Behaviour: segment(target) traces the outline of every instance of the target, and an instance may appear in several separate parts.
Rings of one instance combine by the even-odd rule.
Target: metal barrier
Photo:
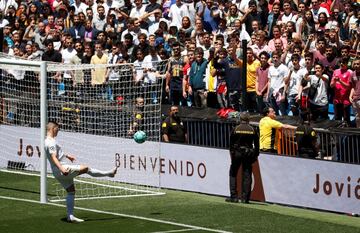
[[[323,159],[349,163],[360,164],[360,131],[355,129],[334,128],[330,129],[322,129],[314,128],[318,135],[318,141],[320,153],[319,159]],[[186,124],[189,140],[189,144],[193,145],[229,149],[230,135],[231,131],[236,124],[235,120],[231,122],[225,120],[213,121],[202,121],[187,119],[183,119]],[[277,131],[277,150],[279,155],[294,156],[298,155],[298,149],[295,136],[295,130],[287,129]],[[252,123],[250,124],[258,130],[258,123]]]

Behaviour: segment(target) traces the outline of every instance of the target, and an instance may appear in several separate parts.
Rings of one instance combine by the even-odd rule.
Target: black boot
[[[240,201],[239,200],[237,193],[237,190],[236,177],[229,176],[231,177],[229,177],[230,191],[230,197],[225,199],[226,202],[232,202],[236,203]]]

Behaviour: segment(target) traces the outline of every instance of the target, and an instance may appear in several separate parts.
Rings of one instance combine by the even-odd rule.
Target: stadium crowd
[[[360,126],[360,2],[355,0],[268,0],[165,0],[161,1],[153,0],[74,0],[0,0],[0,27],[3,31],[3,53],[31,60],[41,60],[68,63],[112,64],[130,62],[146,71],[142,63],[168,60],[166,75],[162,76],[165,80],[163,102],[177,105],[218,108],[231,108],[237,111],[262,112],[265,106],[271,106],[277,114],[286,115],[291,114],[297,116],[302,111],[310,110],[313,120],[328,119],[328,104],[334,105],[334,119],[343,120],[350,125],[350,117],[351,105],[357,116],[355,125]],[[61,94],[65,94],[75,84],[105,85],[112,79],[111,72],[101,72],[96,76],[78,80],[65,72],[55,80],[61,89]],[[242,98],[242,69],[246,66],[246,98]],[[134,76],[134,82],[144,82],[143,71]],[[247,50],[242,49],[243,40],[247,40]],[[242,60],[246,55],[246,64]]]

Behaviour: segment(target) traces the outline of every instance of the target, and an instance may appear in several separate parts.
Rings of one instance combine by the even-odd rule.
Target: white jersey
[[[268,75],[269,81],[270,79],[270,84],[269,89],[270,87],[270,92],[268,93],[272,94],[273,92],[277,92],[285,85],[284,80],[288,75],[289,71],[288,67],[283,64],[281,64],[277,67],[273,66],[273,65],[269,67]]]
[[[323,106],[327,105],[328,104],[327,87],[329,79],[329,77],[325,74],[321,75],[327,80],[326,82],[315,75],[310,75],[310,85],[313,84],[318,85],[317,91],[315,96],[314,99],[310,99],[310,102],[316,105]]]
[[[293,70],[292,74],[291,75],[289,83],[289,87],[288,91],[289,96],[296,95],[298,94],[299,85],[301,84],[301,81],[305,76],[308,72],[306,68],[301,68],[298,70]]]
[[[45,152],[51,166],[53,173],[59,172],[59,170],[53,161],[51,157],[53,153],[56,153],[56,156],[58,160],[59,160],[61,164],[64,158],[65,158],[65,154],[63,152],[61,148],[57,143],[55,139],[56,138],[47,137],[45,140]]]

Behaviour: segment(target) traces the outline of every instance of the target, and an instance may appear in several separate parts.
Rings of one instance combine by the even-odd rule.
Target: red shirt
[[[334,104],[336,104],[340,103],[345,105],[349,105],[351,104],[349,98],[351,89],[349,88],[345,88],[340,82],[336,82],[336,83],[334,87]],[[340,69],[336,69],[333,74],[333,78],[338,77],[345,83],[350,84],[351,79],[352,75],[353,72],[350,70],[343,71]]]

